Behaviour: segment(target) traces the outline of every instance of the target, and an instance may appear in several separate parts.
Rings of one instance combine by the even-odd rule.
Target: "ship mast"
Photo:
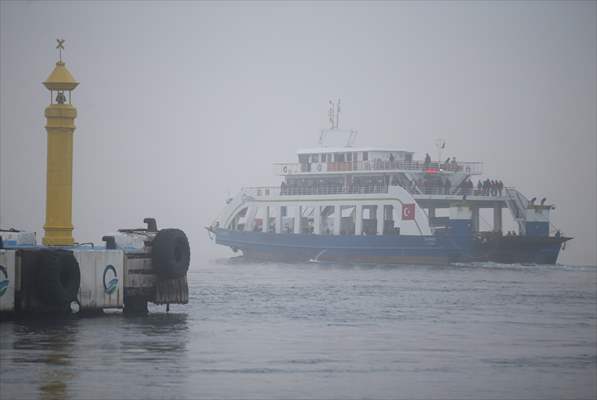
[[[319,145],[325,147],[325,139],[328,134],[332,133],[347,134],[346,144],[343,146],[351,148],[356,138],[357,132],[356,130],[343,130],[339,129],[339,118],[341,110],[340,106],[341,100],[339,97],[336,103],[331,100],[328,101],[329,106],[328,113],[328,118],[330,126],[329,129],[323,129],[320,134]]]

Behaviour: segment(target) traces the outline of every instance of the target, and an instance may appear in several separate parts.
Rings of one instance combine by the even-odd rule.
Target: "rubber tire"
[[[188,270],[190,262],[190,247],[187,237],[183,231],[178,229],[162,229],[157,234],[152,243],[152,260],[153,268],[160,277],[167,278],[178,278],[184,276]]]
[[[41,252],[37,269],[37,294],[40,301],[49,306],[62,306],[69,305],[71,301],[77,300],[77,296],[80,288],[80,270],[79,265],[72,252],[61,250],[46,250]]]

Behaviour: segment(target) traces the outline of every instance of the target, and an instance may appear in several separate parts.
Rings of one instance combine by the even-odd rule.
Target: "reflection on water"
[[[155,367],[163,362],[184,363],[188,336],[187,315],[183,313],[167,314],[158,312],[145,316],[128,316],[118,313],[89,318],[26,320],[1,323],[1,334],[2,374],[0,380],[0,397],[5,398],[6,387],[10,388],[10,398],[22,398],[63,399],[87,397],[96,398],[114,383],[115,377],[120,385],[124,376],[131,385],[129,391],[136,384],[140,384]],[[177,387],[168,388],[175,396]],[[127,397],[137,398],[132,390]]]
[[[4,322],[0,323],[0,398],[82,399],[232,398],[528,398],[597,397],[597,267],[552,266],[508,266],[493,264],[446,266],[414,266],[244,263],[240,260],[219,260],[190,273],[190,304],[185,306],[172,306],[170,314],[162,307],[150,306],[150,316],[125,316],[118,312],[92,318]]]
[[[67,319],[58,319],[56,320],[30,321],[21,322],[15,325],[16,337],[13,346],[16,355],[12,358],[14,363],[26,364],[33,363],[38,365],[40,377],[39,390],[42,399],[52,400],[69,398],[67,391],[68,384],[75,376],[71,361],[74,344],[77,338],[77,320]]]

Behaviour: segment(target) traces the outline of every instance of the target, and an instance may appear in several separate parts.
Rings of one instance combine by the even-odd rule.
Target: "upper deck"
[[[298,175],[331,174],[361,173],[382,172],[395,172],[462,173],[468,175],[482,175],[484,165],[480,162],[462,162],[453,160],[444,162],[413,160],[413,152],[371,148],[353,148],[347,147],[329,148],[324,147],[297,151],[299,162],[283,163],[274,163],[274,173],[279,176]]]

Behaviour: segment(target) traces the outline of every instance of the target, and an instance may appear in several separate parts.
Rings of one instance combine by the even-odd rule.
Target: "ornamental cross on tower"
[[[56,49],[58,49],[59,53],[59,60],[60,62],[62,61],[61,54],[63,49],[64,51],[64,45],[65,39],[61,39],[57,38],[56,40],[58,44],[57,43]]]

